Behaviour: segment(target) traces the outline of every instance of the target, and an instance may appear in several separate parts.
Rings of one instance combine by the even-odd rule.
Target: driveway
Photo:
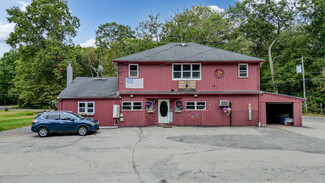
[[[276,125],[261,128],[253,127],[176,127],[170,128],[154,127],[132,128],[102,129],[97,133],[83,137],[76,135],[58,135],[45,138],[39,138],[36,133],[31,133],[29,127],[4,132],[0,132],[0,182],[8,183],[13,182],[74,182],[78,183],[87,182],[146,182],[150,183],[167,182],[172,183],[187,182],[325,182],[325,118],[304,117],[304,127],[289,127]]]

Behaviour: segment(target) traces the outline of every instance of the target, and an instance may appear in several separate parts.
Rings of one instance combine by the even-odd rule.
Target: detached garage
[[[283,120],[286,119],[290,121],[292,121],[293,126],[302,126],[302,102],[306,100],[307,99],[292,96],[276,94],[267,92],[261,92],[260,99],[260,112],[259,116],[261,124],[265,126],[269,124],[280,124],[284,122]]]

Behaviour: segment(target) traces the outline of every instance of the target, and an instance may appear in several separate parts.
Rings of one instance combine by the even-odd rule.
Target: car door
[[[61,131],[71,132],[75,132],[76,130],[76,123],[74,118],[69,114],[60,114],[60,122],[61,120],[60,127]]]
[[[58,114],[50,114],[46,116],[47,126],[51,132],[55,132],[59,131],[60,127],[60,115]]]

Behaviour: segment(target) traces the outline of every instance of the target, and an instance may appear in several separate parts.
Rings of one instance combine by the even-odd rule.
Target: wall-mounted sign
[[[214,76],[218,79],[220,79],[224,77],[224,70],[219,68],[215,70],[217,71],[214,72]]]

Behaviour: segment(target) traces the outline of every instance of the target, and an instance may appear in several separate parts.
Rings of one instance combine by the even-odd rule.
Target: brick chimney
[[[68,62],[69,64],[67,68],[67,87],[70,83],[71,85],[71,83],[73,79],[73,70],[72,65],[71,67],[72,62]]]

